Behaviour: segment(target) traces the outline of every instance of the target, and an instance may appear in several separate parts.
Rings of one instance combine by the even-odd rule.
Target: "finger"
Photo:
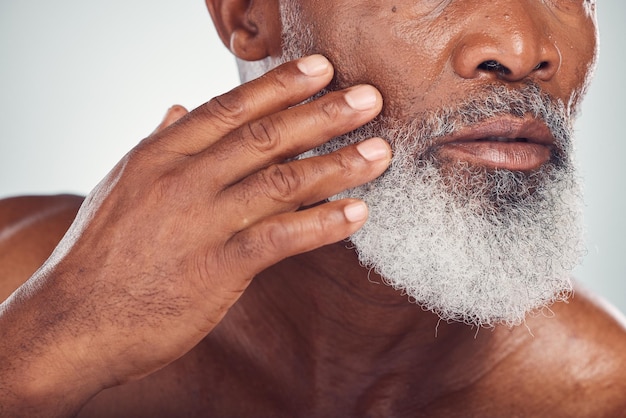
[[[372,180],[384,172],[391,160],[391,149],[387,142],[379,138],[373,138],[326,155],[274,165],[260,171],[227,189],[219,196],[224,202],[230,216],[230,230],[234,232],[242,230],[264,218],[284,212],[297,210],[302,207],[311,205],[345,190]]]
[[[323,204],[303,211],[287,213],[268,218],[233,236],[226,244],[224,261],[227,271],[240,271],[244,273],[257,273],[285,258],[321,247],[341,240],[352,234],[365,223],[367,216],[367,207],[364,202],[354,199],[344,199]]]
[[[191,112],[178,123],[175,131],[166,136],[157,136],[150,139],[147,143],[156,142],[159,148],[186,155],[192,155],[200,152],[219,140],[225,135],[251,121],[298,104],[319,91],[329,83],[333,75],[333,69],[329,61],[321,55],[314,55],[284,64],[257,79],[242,85],[227,93],[213,99]]]
[[[314,101],[282,111],[249,123],[199,155],[199,163],[216,178],[219,172],[219,185],[224,188],[273,163],[277,163],[320,145],[334,137],[355,129],[374,118],[382,108],[382,97],[374,87],[367,85],[359,85],[340,91],[330,93]]]
[[[153,132],[153,134],[161,131],[174,123],[184,116],[188,113],[187,109],[180,105],[175,105],[168,109],[165,116],[162,121]]]

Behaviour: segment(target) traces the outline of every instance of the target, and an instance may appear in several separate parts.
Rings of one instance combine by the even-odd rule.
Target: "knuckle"
[[[257,234],[242,234],[237,241],[232,262],[226,263],[228,267],[232,264],[240,264],[240,260],[256,260],[260,259],[265,247]]]
[[[262,251],[271,254],[283,254],[290,249],[290,237],[293,236],[293,225],[289,225],[276,219],[269,219],[264,223],[260,236],[260,240]]]
[[[337,118],[342,115],[344,106],[336,100],[324,100],[319,106],[321,112],[324,118],[331,120],[335,120]]]
[[[244,273],[241,269],[242,265],[241,261],[248,257],[246,252],[251,250],[258,251],[252,241],[244,240],[238,248],[245,250],[234,253],[226,253],[222,251],[215,252],[213,248],[197,257],[195,268],[198,275],[204,279],[203,281],[206,285],[205,290],[217,299],[221,299],[224,304],[224,308],[228,308],[240,293],[242,293],[247,285],[251,281],[252,276]],[[225,281],[223,272],[234,274],[231,280]],[[219,292],[215,291],[219,288]]]
[[[282,94],[281,92],[289,93],[293,91],[295,80],[294,76],[292,71],[289,71],[289,66],[283,65],[277,67],[270,72],[261,77],[265,79],[270,81],[272,85],[271,86],[272,91],[278,92]]]
[[[182,206],[187,195],[186,191],[189,184],[188,179],[177,170],[168,170],[161,173],[153,182],[149,195],[152,202],[161,202],[175,200],[178,205]]]
[[[334,212],[330,213],[323,211],[319,211],[316,215],[313,220],[315,226],[313,229],[318,233],[320,237],[327,237],[331,235],[338,232],[338,226],[337,219]]]
[[[155,164],[158,156],[155,152],[154,148],[155,148],[154,144],[150,140],[150,136],[142,141],[128,152],[124,156],[120,161],[125,165],[129,165],[133,166],[137,165],[141,166],[146,165],[150,165]]]
[[[254,233],[245,234],[239,237],[233,259],[236,260],[243,260],[247,261],[254,260],[263,264],[263,260],[270,258],[280,258],[280,254],[284,252],[288,246],[289,227],[281,222],[273,219],[266,219],[260,227],[256,229]]]
[[[213,98],[203,106],[200,108],[208,117],[217,119],[226,126],[234,128],[240,125],[247,111],[246,101],[241,98],[239,92],[235,90],[228,93]]]
[[[316,246],[322,244],[332,242],[343,237],[344,230],[337,221],[337,217],[323,211],[320,211],[315,214],[301,219],[297,222],[292,222],[286,223],[277,218],[269,219],[264,223],[260,240],[260,248],[270,254],[280,254],[285,256],[305,250],[311,249]]]
[[[155,174],[156,170],[163,166],[164,162],[162,156],[156,154],[152,148],[144,144],[139,144],[120,159],[120,160],[107,176],[108,181],[114,181],[116,185],[123,185],[132,187],[146,184]]]
[[[280,126],[283,125],[282,119],[277,115],[274,117],[261,119],[247,124],[246,144],[258,152],[265,153],[278,147],[281,142],[281,131]]]
[[[296,192],[301,186],[303,181],[302,174],[297,171],[291,164],[278,164],[268,167],[259,173],[259,182],[260,190],[271,199],[277,201],[285,203],[290,201]]]
[[[343,176],[351,176],[354,166],[355,160],[352,156],[345,152],[345,150],[341,150],[341,151],[333,153],[329,155],[333,160],[334,163],[337,168],[338,173]]]

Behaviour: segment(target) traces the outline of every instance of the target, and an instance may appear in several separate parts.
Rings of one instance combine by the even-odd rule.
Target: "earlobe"
[[[247,61],[254,61],[262,59],[270,55],[265,45],[261,42],[259,42],[258,30],[251,30],[246,28],[244,29],[236,29],[230,34],[229,48],[232,53],[237,57]]]
[[[277,0],[206,0],[207,6],[219,35],[224,45],[228,47],[235,56],[246,61],[254,61],[262,59],[270,55],[279,55],[281,45],[281,34],[279,13]]]

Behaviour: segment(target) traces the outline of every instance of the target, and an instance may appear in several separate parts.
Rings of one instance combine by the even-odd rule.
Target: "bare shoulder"
[[[84,198],[73,195],[55,195],[53,196],[28,196],[14,197],[0,200],[0,300],[3,300],[33,274],[49,256],[72,222]]]
[[[574,295],[568,303],[561,303],[554,307],[555,321],[545,320],[545,329],[538,332],[548,341],[550,334],[557,344],[564,344],[568,348],[566,358],[576,359],[578,364],[575,370],[579,371],[586,377],[598,376],[606,379],[617,378],[626,387],[626,325],[626,317],[601,297],[586,289],[578,287]]]
[[[623,416],[626,407],[626,323],[623,316],[600,298],[583,289],[577,289],[573,298],[567,303],[557,303],[552,309],[554,315],[538,316],[528,320],[528,330],[521,326],[513,332],[531,334],[511,358],[507,358],[509,377],[500,376],[500,382],[509,380],[517,392],[532,396],[542,410],[533,412],[549,413],[554,416],[607,417]],[[558,404],[558,414],[552,409]],[[516,378],[511,379],[511,370]]]

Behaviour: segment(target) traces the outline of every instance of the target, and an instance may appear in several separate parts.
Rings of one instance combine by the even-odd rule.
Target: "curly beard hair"
[[[569,274],[585,252],[582,237],[582,199],[573,159],[571,116],[563,103],[553,100],[534,84],[528,83],[519,89],[512,90],[502,85],[493,85],[472,93],[471,98],[417,115],[409,122],[380,117],[353,132],[336,138],[301,157],[324,154],[371,137],[383,137],[392,144],[394,155],[390,168],[373,182],[344,192],[333,198],[353,197],[362,199],[369,205],[370,215],[366,224],[350,238],[363,265],[381,275],[385,283],[406,294],[410,300],[440,316],[444,321],[458,321],[477,326],[514,325],[522,323],[528,313],[541,311],[555,301],[566,299],[572,290]],[[530,115],[545,122],[556,139],[550,162],[532,173],[492,170],[460,163],[441,162],[437,157],[436,139],[462,128],[499,115],[523,117]],[[283,56],[252,63],[239,61],[240,71],[243,82],[256,77],[282,63],[314,52],[312,36],[299,17],[298,5],[293,2],[280,2],[283,27]]]

